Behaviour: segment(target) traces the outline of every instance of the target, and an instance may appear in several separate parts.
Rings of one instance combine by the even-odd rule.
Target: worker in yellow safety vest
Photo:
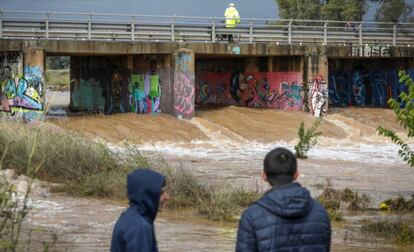
[[[226,9],[224,14],[225,18],[225,27],[228,28],[235,28],[236,26],[236,24],[240,23],[240,17],[238,12],[236,8],[234,3],[230,3]],[[227,34],[229,42],[232,42],[233,40],[233,35],[231,34]]]

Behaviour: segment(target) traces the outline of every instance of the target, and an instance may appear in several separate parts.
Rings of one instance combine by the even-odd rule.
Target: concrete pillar
[[[328,59],[325,47],[311,47],[305,56],[305,81],[308,83],[304,89],[304,107],[305,111],[308,111],[315,116],[323,116],[327,114],[328,108],[328,103],[329,99],[328,94],[328,76],[329,72],[328,63]]]
[[[174,66],[174,83],[173,81],[174,88],[173,93],[174,115],[181,119],[190,119],[194,116],[195,110],[195,58],[194,51],[186,49],[181,49],[174,52],[173,56]]]
[[[250,57],[246,59],[245,72],[259,72],[258,61],[259,60],[255,57]]]
[[[160,105],[160,109],[162,113],[174,114],[174,106],[173,91],[174,93],[172,66],[172,59],[171,55],[164,55],[161,59],[157,68],[157,72],[161,81],[161,92]]]
[[[24,77],[28,84],[28,88],[34,88],[29,90],[24,93],[36,101],[31,103],[26,106],[30,107],[30,112],[36,111],[37,113],[24,112],[28,115],[29,119],[39,119],[37,118],[33,118],[38,116],[40,111],[41,113],[40,117],[43,117],[46,111],[46,107],[45,84],[45,54],[43,48],[25,48],[24,51]],[[40,97],[40,101],[38,98],[35,97]]]
[[[268,59],[268,71],[266,72],[273,72],[273,61],[274,57],[273,56],[269,56]]]

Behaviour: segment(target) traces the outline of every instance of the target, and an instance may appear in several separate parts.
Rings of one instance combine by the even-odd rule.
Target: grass
[[[46,86],[52,89],[52,90],[63,91],[68,91],[70,86],[70,84],[69,69],[48,69],[46,72]]]
[[[400,244],[410,244],[414,243],[414,230],[408,225],[401,221],[380,221],[376,222],[369,220],[364,220],[361,227],[361,231],[364,233],[368,233],[388,239],[392,239],[395,243]]]
[[[408,200],[400,196],[397,197],[392,199],[389,199],[383,202],[384,203],[388,206],[389,206],[389,209],[395,211],[414,211],[414,195],[411,195],[411,199]]]
[[[339,221],[343,220],[343,216],[340,210],[345,209],[350,211],[354,211],[363,210],[367,208],[370,200],[367,195],[363,194],[361,195],[347,188],[343,190],[337,190],[332,188],[332,182],[328,179],[323,187],[324,187],[323,191],[320,196],[316,199],[327,209],[329,217],[331,221]]]
[[[248,192],[242,189],[228,186],[207,185],[200,183],[199,179],[189,172],[181,168],[171,168],[166,161],[161,158],[150,163],[147,159],[143,157],[137,148],[128,145],[121,150],[108,147],[105,143],[93,140],[46,123],[32,125],[10,122],[0,122],[0,154],[3,167],[14,169],[17,174],[25,174],[29,159],[32,165],[40,167],[36,174],[38,179],[55,183],[59,183],[59,187],[54,187],[53,191],[60,191],[76,196],[85,196],[100,197],[108,199],[126,200],[126,178],[127,174],[138,167],[148,167],[165,175],[167,179],[167,187],[172,199],[167,205],[171,208],[191,208],[204,217],[215,220],[228,221],[233,221],[238,218],[243,210],[259,197],[259,192]]]

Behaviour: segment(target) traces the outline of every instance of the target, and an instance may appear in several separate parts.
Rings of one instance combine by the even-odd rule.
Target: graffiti
[[[82,79],[78,80],[72,80],[73,90],[71,96],[71,104],[72,108],[81,110],[94,111],[98,111],[103,112],[105,107],[105,99],[103,95],[103,90],[101,86],[101,83],[92,78],[87,80]]]
[[[18,53],[1,53],[0,56],[0,80],[4,80],[11,79],[13,78],[19,74],[19,67],[22,63],[22,58],[20,54]]]
[[[175,96],[174,103],[174,107],[179,116],[191,117],[194,112],[194,100],[193,102],[195,92],[194,83],[183,73],[179,72],[175,74],[174,85],[174,92]]]
[[[352,50],[351,55],[353,57],[390,57],[390,52],[389,47],[380,46],[376,45],[367,45],[363,46],[352,46]]]
[[[24,78],[20,71],[22,64],[22,58],[19,53],[5,53],[0,55],[0,111],[5,115],[13,117],[13,119],[29,122],[33,120],[39,120],[43,119],[43,102],[41,97],[42,93],[43,81],[42,82],[43,77],[41,69],[33,68],[26,68],[29,70],[25,72]]]
[[[29,66],[25,66],[24,71],[25,77],[26,79],[31,85],[33,87],[36,89],[40,96],[42,96],[43,90],[43,70],[38,66],[33,66],[35,67]]]
[[[2,86],[0,90],[2,91],[1,105],[3,111],[8,112],[13,114],[18,111],[24,111],[22,112],[33,110],[41,111],[43,109],[43,105],[40,96],[35,88],[29,84],[29,82],[23,78],[15,77],[15,78],[4,81]]]
[[[308,87],[309,87],[309,91],[308,96],[309,94],[310,107],[311,111],[310,111],[313,115],[318,117],[326,115],[327,111],[328,92],[328,88],[323,76],[320,75],[315,78],[311,80],[309,80]]]
[[[142,114],[145,113],[153,113],[160,112],[159,106],[160,104],[161,91],[160,84],[159,75],[134,75],[134,74],[130,76],[128,88],[129,111]]]
[[[177,58],[175,64],[176,64],[176,68],[181,69],[181,71],[186,72],[190,71],[189,70],[189,66],[192,62],[192,60],[193,60],[191,55],[184,53],[179,53],[177,56]]]
[[[199,73],[199,79],[196,91],[196,101],[198,104],[209,105],[217,104],[224,105],[235,105],[251,107],[257,107],[292,110],[301,110],[303,105],[302,92],[302,73],[298,72],[273,72],[263,73],[259,72],[247,73],[236,72],[232,73],[203,72],[205,73]]]

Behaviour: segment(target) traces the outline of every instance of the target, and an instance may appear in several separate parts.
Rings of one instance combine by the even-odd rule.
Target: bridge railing
[[[175,42],[208,43],[227,43],[216,39],[218,34],[238,34],[240,38],[239,43],[314,44],[332,45],[336,44],[345,45],[349,44],[358,45],[371,44],[401,46],[414,45],[414,23],[352,22],[321,20],[299,20],[242,18],[240,23],[234,28],[225,28],[223,17],[205,17],[146,15],[109,14],[57,12],[44,12],[0,10],[0,38],[7,39],[65,40],[118,41]]]

